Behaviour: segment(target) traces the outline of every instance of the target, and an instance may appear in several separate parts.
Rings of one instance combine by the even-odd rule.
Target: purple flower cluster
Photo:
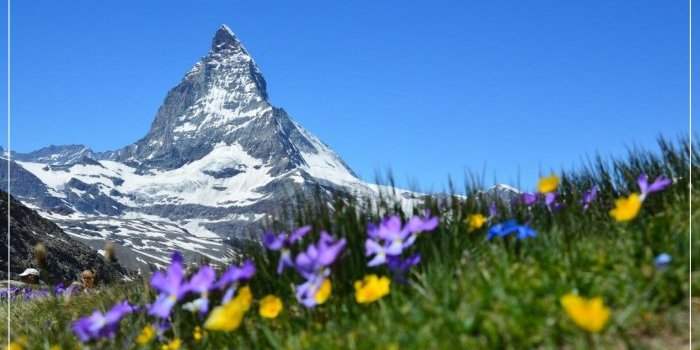
[[[255,266],[251,261],[247,261],[240,267],[232,266],[216,281],[215,271],[208,265],[202,266],[189,280],[185,282],[182,256],[177,252],[173,254],[171,263],[165,272],[159,271],[154,274],[151,279],[151,286],[160,293],[153,304],[149,307],[148,314],[164,319],[168,318],[174,305],[189,293],[196,293],[200,297],[182,306],[187,310],[196,311],[203,315],[207,313],[209,309],[208,293],[213,289],[226,290],[223,299],[224,303],[230,300],[235,292],[238,282],[250,279],[255,273]]]
[[[109,311],[104,314],[96,309],[91,315],[79,319],[74,322],[72,326],[73,331],[82,342],[86,342],[91,340],[103,338],[113,338],[118,330],[121,319],[128,314],[134,312],[135,308],[126,301],[123,301],[113,306]]]
[[[263,243],[266,248],[272,251],[280,251],[280,256],[277,271],[279,275],[288,267],[294,269],[305,281],[297,286],[295,293],[298,301],[307,307],[313,307],[317,305],[316,295],[323,283],[330,275],[330,267],[336,260],[346,245],[346,239],[337,240],[325,231],[321,232],[319,240],[315,243],[311,243],[293,259],[291,248],[312,230],[310,226],[305,226],[297,229],[288,234],[283,232],[279,234],[267,233],[263,236]]]
[[[520,196],[520,202],[529,208],[536,204],[541,200],[551,212],[555,212],[560,210],[565,206],[562,202],[558,200],[559,195],[555,192],[549,192],[544,194],[540,194],[528,192],[523,192]]]
[[[367,265],[370,267],[379,266],[385,264],[392,272],[397,280],[403,280],[405,275],[410,268],[416,265],[420,262],[420,254],[416,253],[406,258],[402,258],[403,253],[411,246],[413,245],[420,233],[434,230],[438,225],[439,221],[437,217],[431,217],[428,213],[424,216],[415,216],[410,219],[403,226],[400,217],[393,215],[386,218],[377,225],[372,224],[368,225],[368,237],[365,242],[365,255],[371,258]]]
[[[194,294],[198,296],[193,300],[182,305],[183,309],[196,312],[202,317],[209,312],[209,292],[216,289],[225,291],[221,303],[226,303],[232,298],[239,283],[252,278],[256,271],[254,264],[250,261],[246,261],[240,266],[232,266],[227,270],[216,281],[216,273],[212,267],[204,265],[188,279],[185,278],[185,272],[182,255],[176,251],[172,256],[171,262],[166,271],[159,271],[153,274],[150,282],[152,287],[159,293],[155,301],[145,308],[148,314],[157,318],[155,327],[160,335],[171,326],[168,320],[174,306],[189,294]],[[74,322],[72,328],[77,337],[83,342],[105,338],[112,338],[119,327],[119,323],[124,316],[137,310],[134,306],[125,301],[115,305],[106,314],[96,310],[89,316],[81,318]],[[61,292],[65,293],[64,289],[58,288]]]
[[[652,193],[661,191],[667,188],[672,184],[672,180],[662,175],[658,177],[651,183],[649,183],[647,174],[643,174],[638,177],[637,183],[640,189],[641,193],[641,199],[644,200],[648,195]]]
[[[294,262],[293,262],[290,250],[294,243],[299,241],[312,230],[310,226],[304,226],[295,230],[290,234],[283,232],[279,234],[268,232],[263,235],[263,243],[267,249],[275,251],[280,251],[281,253],[276,273],[281,274],[285,267],[294,268]]]
[[[584,192],[583,197],[581,201],[581,205],[583,206],[584,211],[588,209],[593,202],[597,199],[598,191],[598,186],[593,186],[592,188]]]

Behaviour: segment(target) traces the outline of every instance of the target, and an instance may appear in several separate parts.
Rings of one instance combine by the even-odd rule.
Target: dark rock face
[[[18,274],[28,267],[36,267],[34,262],[33,249],[37,243],[42,242],[47,248],[47,282],[54,284],[60,282],[69,282],[77,279],[79,273],[85,269],[92,269],[97,272],[98,281],[109,282],[117,280],[126,274],[126,270],[119,264],[114,262],[108,263],[94,250],[72,239],[55,224],[43,218],[35,212],[11,197],[10,202],[10,244],[11,258],[10,262],[11,278],[16,279]],[[8,196],[6,192],[0,191],[0,241],[3,252],[7,251],[7,222]],[[7,265],[6,254],[0,254],[0,279],[7,279]]]

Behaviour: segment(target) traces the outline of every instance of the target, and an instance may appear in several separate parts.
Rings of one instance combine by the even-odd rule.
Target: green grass
[[[466,195],[429,198],[425,206],[442,219],[438,230],[421,236],[413,249],[422,253],[423,261],[413,272],[407,285],[392,283],[391,294],[376,303],[361,306],[354,302],[352,283],[368,273],[387,274],[383,268],[367,268],[363,250],[366,223],[378,220],[385,212],[409,216],[390,202],[371,207],[359,201],[337,199],[333,211],[309,198],[304,206],[289,210],[269,225],[276,228],[311,223],[316,234],[323,228],[348,239],[348,247],[332,270],[333,294],[327,303],[309,311],[294,301],[292,285],[300,281],[291,270],[278,277],[274,272],[278,257],[251,246],[246,252],[256,262],[258,273],[250,285],[257,300],[270,292],[282,297],[286,307],[278,319],[266,320],[258,316],[255,302],[240,328],[230,333],[206,333],[202,343],[193,343],[191,330],[202,321],[182,310],[175,312],[173,332],[166,333],[166,338],[181,337],[186,349],[251,349],[255,348],[308,349],[492,349],[688,348],[689,290],[700,291],[700,280],[695,273],[689,281],[690,245],[694,253],[700,251],[697,235],[690,241],[688,222],[699,225],[698,212],[689,213],[688,145],[682,141],[675,144],[662,140],[659,153],[634,149],[626,159],[607,162],[599,159],[572,173],[561,174],[560,192],[568,205],[563,211],[551,215],[544,207],[529,211],[519,206],[508,212],[502,202],[499,220],[514,217],[522,221],[530,217],[539,237],[526,241],[503,240],[485,241],[485,229],[469,234],[463,220],[469,213],[485,212],[490,200],[478,192],[478,186],[467,185]],[[55,344],[72,350],[78,345],[69,328],[72,320],[90,313],[95,308],[105,310],[118,300],[127,299],[139,305],[154,300],[144,281],[106,287],[96,295],[12,303],[12,338],[27,337],[30,349],[46,349]],[[615,198],[636,190],[635,179],[642,171],[653,177],[664,174],[677,180],[672,187],[647,199],[638,218],[626,224],[616,223],[607,215]],[[578,328],[566,315],[559,302],[561,295],[574,291],[586,297],[601,296],[613,313],[602,333],[591,335]],[[134,338],[151,319],[141,313],[126,317],[115,340],[91,344],[90,349],[135,349]],[[596,183],[601,189],[601,196],[592,209],[584,213],[578,204],[581,192]],[[656,270],[652,260],[660,252],[668,252],[674,259],[666,270]],[[7,333],[7,324],[0,322],[0,337]],[[700,206],[698,193],[693,194],[693,208]],[[144,349],[159,349],[162,343],[154,342]],[[692,164],[697,167],[699,156],[693,153]],[[698,271],[697,259],[691,269]],[[304,244],[316,238],[306,238]]]

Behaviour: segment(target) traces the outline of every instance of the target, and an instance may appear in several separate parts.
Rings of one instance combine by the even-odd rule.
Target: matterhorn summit
[[[379,187],[362,182],[336,153],[296,122],[282,109],[270,104],[262,72],[236,35],[224,24],[215,33],[209,51],[185,74],[180,83],[169,91],[158,110],[147,134],[135,143],[114,151],[94,152],[83,145],[51,146],[29,153],[10,155],[13,181],[12,193],[20,200],[60,226],[66,232],[98,250],[107,240],[117,243],[124,260],[158,266],[166,263],[170,252],[176,249],[192,255],[200,255],[212,260],[223,260],[238,241],[258,239],[260,220],[278,210],[283,203],[290,203],[299,192],[343,193],[364,196],[376,194]]]

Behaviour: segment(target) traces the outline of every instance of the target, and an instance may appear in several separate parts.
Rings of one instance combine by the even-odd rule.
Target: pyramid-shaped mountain
[[[117,150],[99,153],[81,145],[51,146],[30,153],[10,155],[14,175],[12,193],[21,200],[61,226],[66,232],[97,249],[108,239],[134,251],[134,261],[141,267],[146,264],[162,265],[171,251],[176,249],[220,261],[232,253],[230,247],[221,243],[258,238],[260,220],[276,211],[300,192],[343,193],[366,196],[376,194],[379,188],[361,181],[336,153],[297,123],[282,109],[269,103],[266,84],[260,69],[240,41],[228,27],[222,25],[215,33],[209,52],[188,71],[180,83],[168,92],[147,134],[135,143]],[[0,165],[9,165],[6,158]]]

